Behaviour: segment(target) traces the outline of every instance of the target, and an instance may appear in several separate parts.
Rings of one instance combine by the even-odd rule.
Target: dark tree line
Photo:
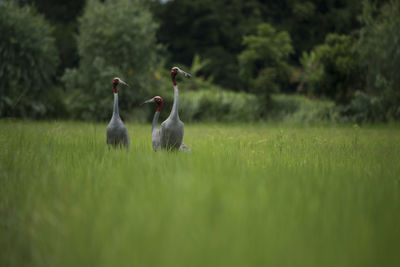
[[[286,31],[290,34],[295,52],[291,56],[291,63],[298,64],[302,51],[309,51],[316,45],[322,43],[328,33],[333,33],[347,34],[360,26],[357,16],[361,15],[362,5],[360,0],[314,0],[306,1],[294,0],[272,1],[250,0],[246,1],[208,0],[195,1],[191,0],[175,0],[173,1],[157,1],[153,2],[152,10],[160,26],[158,33],[158,40],[165,46],[168,53],[168,63],[180,62],[190,66],[194,55],[198,54],[203,58],[210,59],[210,64],[204,71],[206,75],[211,75],[215,77],[215,82],[227,88],[241,90],[245,86],[239,77],[238,54],[244,49],[243,36],[256,33],[258,24],[265,22],[270,24],[280,31]]]
[[[137,83],[138,94],[132,94],[121,107],[134,108],[144,94],[149,94],[152,88],[165,88],[167,74],[165,70],[177,64],[192,70],[200,79],[193,79],[189,87],[193,89],[219,86],[225,90],[249,92],[266,102],[270,101],[270,95],[278,92],[304,94],[311,98],[326,98],[335,102],[343,115],[357,116],[365,120],[386,120],[400,118],[400,81],[396,71],[400,66],[399,39],[400,19],[400,0],[310,0],[306,1],[296,0],[229,0],[82,0],[21,0],[17,1],[2,1],[0,5],[2,9],[0,30],[2,34],[0,72],[2,76],[0,106],[0,116],[39,116],[57,115],[56,106],[67,105],[69,109],[67,116],[79,118],[100,119],[98,109],[104,109],[109,103],[99,97],[107,95],[106,81],[110,75],[124,74]],[[44,92],[48,100],[53,98],[53,107],[38,100],[36,95]],[[14,63],[23,59],[30,60],[35,67],[34,71],[27,65]],[[146,75],[139,75],[139,62],[146,70]],[[56,90],[43,91],[42,85]],[[24,12],[25,16],[12,15]]]
[[[83,0],[76,1],[62,0],[20,0],[21,4],[26,4],[31,5],[36,8],[38,12],[44,14],[45,18],[50,22],[53,27],[53,35],[55,38],[60,57],[60,64],[58,70],[59,77],[61,76],[66,68],[77,66],[79,62],[79,58],[77,50],[76,36],[78,32],[78,17],[82,15],[82,12],[86,2]]]

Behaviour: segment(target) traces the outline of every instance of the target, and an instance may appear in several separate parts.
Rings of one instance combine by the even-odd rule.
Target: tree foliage
[[[271,19],[267,20],[278,28],[289,32],[295,46],[295,51],[294,56],[296,61],[302,56],[302,52],[312,50],[314,46],[318,45],[324,42],[327,34],[334,33],[345,35],[349,34],[360,26],[357,16],[360,14],[362,7],[360,0],[309,0],[305,1],[297,0],[285,0],[281,1],[267,1],[266,17]]]
[[[129,83],[132,88],[121,88],[120,109],[126,111],[144,99],[149,86],[149,75],[153,75],[156,57],[156,47],[155,36],[156,26],[148,9],[143,5],[141,0],[122,0],[101,2],[94,0],[90,0],[85,8],[83,16],[79,20],[78,50],[80,57],[79,68],[67,70],[63,78],[70,96],[68,104],[74,117],[78,118],[103,120],[109,118],[112,111],[112,96],[111,81],[113,77],[117,76]]]
[[[58,62],[58,54],[54,40],[51,36],[51,26],[34,9],[28,6],[20,7],[13,2],[5,2],[0,4],[0,36],[2,36],[0,43],[0,53],[1,57],[0,64],[0,116],[41,117],[49,113],[56,103],[58,99],[54,99],[53,90],[53,81]]]
[[[218,92],[225,89],[251,92],[267,101],[273,92],[293,92],[297,86],[297,93],[306,93],[308,97],[319,97],[332,99],[341,109],[341,114],[358,122],[400,119],[400,77],[396,72],[400,67],[400,0],[280,0],[231,0],[115,0],[5,0],[0,3],[0,33],[2,38],[0,45],[0,116],[20,116],[43,117],[63,114],[63,103],[67,105],[73,118],[105,120],[111,114],[112,98],[110,80],[117,75],[131,84],[131,88],[121,88],[120,106],[122,115],[153,94],[166,95],[171,89],[168,68],[177,65],[192,72],[194,78],[185,82],[185,90],[207,90]],[[60,80],[64,83],[66,91],[62,91]],[[16,3],[27,6],[20,9]],[[48,23],[38,13],[43,13]]]
[[[243,40],[243,44],[245,48],[239,56],[240,70],[240,78],[244,80],[251,90],[267,98],[271,93],[279,91],[279,88],[287,85],[289,74],[289,66],[287,62],[289,56],[293,51],[289,34],[286,31],[278,32],[270,24],[265,23],[258,25],[258,26],[256,35],[245,36]]]
[[[233,89],[239,89],[241,86],[241,82],[237,75],[239,70],[238,68],[237,55],[242,50],[242,36],[249,34],[255,30],[257,24],[262,23],[262,17],[257,0],[251,0],[245,1],[239,0],[225,1],[203,0],[172,0],[155,2],[152,8],[156,18],[161,25],[157,34],[159,40],[166,48],[168,52],[168,58],[167,63],[171,65],[178,62],[186,65],[190,65],[195,54],[197,54],[202,58],[210,61],[207,67],[202,72],[207,76],[213,76],[217,84]]]
[[[356,42],[356,38],[350,35],[328,34],[324,44],[316,46],[310,53],[304,53],[301,62],[304,69],[303,80],[309,93],[318,96],[322,96],[330,98],[340,103],[345,103],[349,101],[356,90],[360,90],[362,85],[362,77],[360,76],[359,59],[359,54],[355,46]]]
[[[38,12],[42,13],[45,17],[52,25],[53,28],[52,35],[56,40],[56,45],[59,52],[60,60],[59,69],[58,67],[57,75],[62,75],[62,74],[66,68],[76,67],[79,62],[79,57],[77,53],[77,46],[75,36],[77,32],[78,23],[76,18],[80,15],[86,1],[78,0],[16,0],[22,4],[29,4],[36,8]]]
[[[362,16],[361,16],[364,27],[361,29],[358,49],[361,56],[361,65],[366,69],[366,91],[373,96],[378,97],[383,101],[387,109],[386,112],[388,117],[400,118],[400,77],[399,73],[400,67],[400,1],[397,0],[384,4],[380,7],[370,2],[365,2]]]
[[[341,34],[347,34],[360,26],[356,16],[361,13],[361,0],[337,0],[333,1],[321,0],[310,0],[306,1],[294,0],[269,1],[257,0],[249,0],[245,1],[237,0],[230,1],[218,0],[171,0],[167,1],[153,1],[153,11],[160,24],[158,34],[158,40],[165,46],[169,56],[168,63],[180,62],[189,65],[194,55],[198,54],[203,58],[211,61],[204,73],[208,76],[215,76],[215,82],[226,88],[234,90],[242,90],[243,84],[238,75],[239,70],[237,55],[243,51],[242,38],[243,36],[255,33],[259,24],[263,22],[268,23],[280,31],[285,31],[289,33],[294,45],[290,60],[296,65],[303,51],[310,51],[314,46],[323,42],[327,33],[333,32]]]

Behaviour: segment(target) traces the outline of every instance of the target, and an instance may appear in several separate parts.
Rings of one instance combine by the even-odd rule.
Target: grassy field
[[[400,128],[396,126],[388,127],[304,127],[269,125],[186,125],[184,142],[192,148],[192,154],[152,152],[149,125],[127,125],[131,138],[130,151],[108,151],[105,142],[105,124],[62,122],[23,122],[2,120],[0,124],[0,266],[240,266],[400,266]]]

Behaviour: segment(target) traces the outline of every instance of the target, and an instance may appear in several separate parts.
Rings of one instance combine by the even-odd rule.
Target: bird
[[[157,108],[154,115],[152,123],[152,127],[151,131],[152,137],[152,144],[154,151],[158,151],[160,148],[160,131],[158,128],[158,121],[160,113],[164,103],[164,102],[161,96],[156,96],[144,102],[143,104],[151,103],[155,103],[157,104]],[[180,147],[179,150],[187,152],[190,152],[190,148],[188,147],[182,142]]]
[[[174,93],[174,100],[172,109],[170,114],[168,118],[161,124],[160,131],[160,145],[161,149],[170,150],[175,150],[181,147],[184,134],[184,123],[180,120],[178,112],[178,106],[179,102],[178,95],[178,86],[176,80],[176,74],[183,74],[186,78],[190,78],[192,75],[182,70],[177,67],[173,67],[170,72],[172,83],[173,81]]]
[[[159,150],[160,146],[160,135],[158,127],[158,121],[161,110],[164,103],[163,99],[159,96],[156,96],[144,102],[143,104],[152,103],[157,103],[157,107],[158,106],[155,112],[152,123],[152,128],[151,132],[152,136],[152,144],[153,148],[155,151]]]
[[[115,148],[117,147],[121,148],[126,147],[124,148],[129,148],[129,143],[130,143],[128,131],[119,115],[118,102],[118,92],[117,87],[120,83],[128,87],[130,86],[119,78],[117,77],[112,80],[112,84],[114,93],[114,103],[113,114],[111,119],[107,127],[106,136],[106,141],[109,148],[111,146]]]

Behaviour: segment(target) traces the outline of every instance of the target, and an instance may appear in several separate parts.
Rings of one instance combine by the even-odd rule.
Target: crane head
[[[163,103],[163,99],[159,96],[156,96],[144,102],[143,104],[152,103],[157,103],[158,106],[157,111],[160,111],[162,107],[164,102]]]
[[[121,83],[122,84],[128,87],[130,86],[125,82],[119,78],[117,77],[116,77],[112,80],[112,84],[114,88],[115,87],[119,84]]]
[[[191,74],[188,73],[184,71],[177,67],[173,67],[172,69],[171,67],[171,76],[172,80],[175,80],[175,78],[178,73],[183,75],[187,78],[191,78]]]
[[[144,102],[143,104],[152,103],[157,103],[158,105],[162,103],[163,103],[163,99],[159,96],[156,96]]]

